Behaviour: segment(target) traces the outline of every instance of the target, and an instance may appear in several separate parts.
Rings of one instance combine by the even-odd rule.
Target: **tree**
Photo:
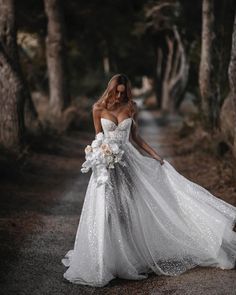
[[[24,84],[20,78],[19,72],[17,51],[15,17],[14,0],[0,0],[0,8],[1,6],[0,15],[0,143],[7,148],[14,149],[18,148],[22,140],[24,132],[24,92]]]
[[[168,55],[164,75],[162,85],[162,111],[174,111],[178,106],[180,102],[179,97],[182,94],[187,82],[188,76],[188,64],[186,58],[184,47],[177,29],[175,26],[173,27],[174,39],[166,37],[168,46]]]
[[[214,34],[213,29],[214,18],[213,9],[213,0],[203,0],[202,7],[202,36],[201,57],[199,73],[199,83],[201,98],[201,108],[202,112],[203,124],[206,129],[212,129],[214,124],[214,117],[213,119],[214,110],[213,110],[215,102],[215,98],[212,85],[212,43]]]
[[[49,102],[49,111],[52,123],[56,126],[60,120],[62,113],[69,104],[69,93],[68,88],[66,67],[65,44],[65,35],[64,20],[60,0],[44,0],[45,10],[47,16],[48,22],[47,26],[46,49],[47,66],[48,72],[50,97]]]
[[[179,3],[174,3],[166,1],[162,1],[150,6],[149,3],[146,8],[146,28],[145,33],[152,33],[155,51],[157,52],[156,57],[157,60],[156,65],[156,69],[157,97],[157,106],[166,112],[175,111],[178,107],[182,98],[181,97],[186,86],[188,78],[188,65],[184,45],[175,22],[176,22],[176,17],[179,13]]]
[[[231,59],[230,60],[228,72],[230,87],[231,96],[233,109],[234,109],[234,133],[233,152],[235,159],[236,157],[236,11],[235,9],[235,14],[233,30],[232,39]]]

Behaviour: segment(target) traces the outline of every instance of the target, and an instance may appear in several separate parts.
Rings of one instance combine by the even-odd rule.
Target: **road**
[[[67,282],[62,276],[66,268],[61,263],[61,258],[73,245],[89,175],[80,173],[80,166],[83,160],[83,147],[91,141],[93,135],[85,132],[66,136],[61,142],[55,154],[53,146],[31,155],[31,161],[28,168],[20,175],[13,176],[2,180],[0,185],[1,193],[1,206],[0,210],[1,222],[1,289],[2,294],[33,295],[59,294],[73,295],[96,294],[148,294],[153,295],[160,294],[183,295],[187,294],[236,295],[236,270],[229,270],[225,271],[213,268],[195,268],[177,277],[150,275],[148,279],[140,281],[132,281],[116,279],[103,288],[95,288],[77,285]],[[164,120],[154,116],[144,110],[140,117],[140,130],[143,136],[164,158],[173,163],[171,137],[181,122],[177,118],[173,118],[168,126]]]

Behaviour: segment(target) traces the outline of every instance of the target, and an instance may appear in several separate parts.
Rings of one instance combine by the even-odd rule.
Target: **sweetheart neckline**
[[[102,119],[105,120],[112,122],[116,127],[117,125],[117,128],[120,124],[129,119],[132,119],[132,117],[129,117],[123,120],[117,124],[113,121],[109,119],[101,117],[101,121]]]

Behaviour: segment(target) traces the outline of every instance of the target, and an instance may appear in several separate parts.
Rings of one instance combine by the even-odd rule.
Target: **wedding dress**
[[[104,286],[116,277],[133,280],[147,279],[149,273],[153,272],[159,275],[166,275],[171,276],[178,275],[196,266],[207,266],[218,267],[222,269],[231,269],[235,267],[236,255],[236,234],[233,230],[236,220],[236,207],[233,206],[214,196],[204,188],[181,175],[175,169],[166,159],[162,165],[156,160],[150,157],[142,155],[130,141],[130,131],[133,119],[128,117],[117,125],[111,120],[101,118],[104,135],[120,143],[124,151],[123,158],[126,164],[125,166],[117,164],[114,169],[110,169],[110,181],[113,186],[103,185],[96,187],[94,173],[91,174],[86,193],[73,249],[68,251],[61,262],[68,268],[63,277],[73,283],[100,287]]]

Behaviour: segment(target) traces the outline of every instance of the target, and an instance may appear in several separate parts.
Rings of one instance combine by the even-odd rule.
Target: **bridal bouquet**
[[[86,161],[82,164],[81,173],[87,173],[91,168],[94,172],[97,185],[105,184],[109,179],[109,175],[108,170],[114,168],[116,163],[119,163],[125,166],[125,163],[122,158],[124,152],[117,143],[113,140],[108,138],[104,138],[104,134],[101,132],[96,135],[94,140],[92,141],[91,145],[87,145],[85,149],[85,157]]]

